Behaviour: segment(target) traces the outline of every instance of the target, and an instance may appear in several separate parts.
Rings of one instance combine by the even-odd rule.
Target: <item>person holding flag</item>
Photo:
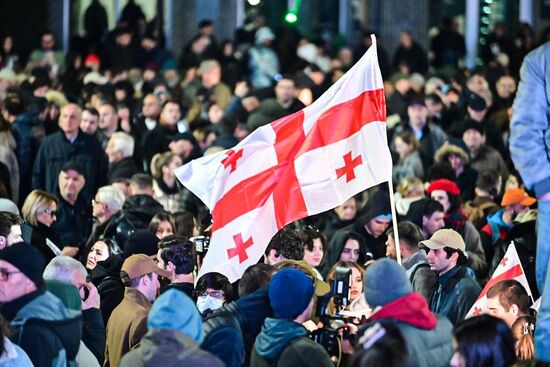
[[[179,180],[205,203],[212,213],[213,223],[209,250],[199,274],[218,272],[227,276],[230,282],[238,280],[246,268],[258,262],[272,237],[288,223],[334,208],[358,193],[377,184],[391,180],[392,163],[386,136],[386,114],[383,82],[377,61],[376,44],[373,37],[373,45],[356,64],[314,103],[300,111],[258,128],[234,148],[195,160],[177,169],[176,174]]]

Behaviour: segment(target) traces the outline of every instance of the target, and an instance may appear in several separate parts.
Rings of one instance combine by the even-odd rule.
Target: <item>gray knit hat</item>
[[[382,306],[414,291],[403,267],[399,266],[396,261],[387,258],[383,258],[376,261],[367,268],[364,279],[364,292],[367,303],[373,308],[378,306]]]

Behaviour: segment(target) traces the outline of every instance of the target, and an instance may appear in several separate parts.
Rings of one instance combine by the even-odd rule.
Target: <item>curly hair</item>
[[[270,253],[271,250],[275,250],[277,256],[281,256],[286,259],[293,260],[302,260],[304,255],[304,245],[301,238],[296,231],[288,227],[285,227],[278,232],[271,240],[266,250],[266,255]]]

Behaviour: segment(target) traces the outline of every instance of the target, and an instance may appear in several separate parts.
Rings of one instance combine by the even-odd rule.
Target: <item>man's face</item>
[[[84,299],[85,296],[84,289],[86,282],[86,277],[85,277],[78,271],[74,271],[72,276],[71,279],[71,284],[72,284],[78,289],[79,293],[81,299]]]
[[[446,191],[442,190],[433,190],[431,194],[431,197],[442,205],[444,209],[444,211],[446,214],[449,210],[451,206],[448,194]]]
[[[159,287],[160,289],[160,284],[158,278],[158,274],[153,272],[152,274],[151,272],[151,278],[148,278],[149,282],[146,288],[146,296],[150,302],[153,302],[156,298]]]
[[[489,314],[502,320],[510,327],[511,327],[516,320],[518,316],[518,309],[517,305],[512,305],[507,312],[504,307],[499,301],[499,297],[498,295],[492,298],[488,298],[486,303],[489,310]]]
[[[115,163],[123,159],[123,154],[121,150],[117,148],[117,139],[110,138],[109,140],[105,151],[108,157],[109,163]]]
[[[220,83],[221,79],[221,68],[217,66],[213,66],[202,74],[201,78],[203,86],[209,89],[214,87]]]
[[[395,241],[393,237],[394,236],[389,235],[387,236],[386,247],[386,257],[393,259],[396,259],[397,255],[396,257]]]
[[[445,273],[451,269],[456,265],[456,260],[452,260],[458,255],[454,254],[447,258],[447,254],[444,249],[440,249],[432,250],[434,249],[429,249],[427,256],[431,270],[441,275]]]
[[[23,241],[21,227],[19,224],[11,225],[10,232],[7,237],[7,246],[10,246],[16,243],[24,242]]]
[[[430,236],[438,230],[444,228],[445,225],[444,220],[444,212],[435,211],[430,217],[424,216],[422,218],[422,223],[424,232]]]
[[[404,32],[400,34],[400,44],[405,48],[410,48],[412,47],[412,43],[413,41],[411,35],[407,33]]]
[[[147,95],[144,99],[142,109],[142,114],[147,118],[156,119],[158,118],[160,114],[161,108],[160,104],[157,98],[153,95]]]
[[[376,238],[380,237],[381,235],[385,233],[385,232],[389,226],[391,219],[383,218],[373,218],[365,225],[367,230],[370,234]]]
[[[426,107],[420,104],[414,104],[410,106],[409,106],[407,110],[410,123],[415,126],[423,127],[426,123],[427,118],[428,114],[428,111]]]
[[[277,84],[275,88],[276,99],[281,103],[287,103],[292,100],[296,96],[296,92],[295,85],[293,81],[289,79],[281,79]]]
[[[467,86],[469,90],[479,95],[483,93],[483,91],[487,89],[488,88],[488,84],[486,80],[483,76],[479,75],[475,75],[468,81]]]
[[[76,200],[85,183],[84,177],[74,170],[68,170],[67,172],[61,171],[59,175],[59,187],[61,195],[65,200],[70,201]]]
[[[474,129],[469,129],[463,133],[463,140],[470,152],[477,152],[482,144],[483,144],[483,138],[482,134],[478,131]]]
[[[111,129],[115,130],[118,121],[118,117],[114,108],[110,105],[103,105],[99,107],[99,112],[100,116],[99,121],[99,128],[105,130],[111,130]]]
[[[429,99],[427,100],[426,101],[426,107],[428,112],[428,116],[432,117],[437,116],[442,112],[443,108],[443,107],[442,103],[437,103]]]
[[[450,154],[448,158],[448,160],[454,170],[456,171],[464,167],[464,164],[461,157],[459,155],[455,154]]]
[[[83,111],[81,120],[80,125],[80,129],[85,133],[92,135],[97,131],[98,127],[98,125],[99,117],[87,111]]]
[[[36,290],[36,287],[32,281],[28,278],[14,266],[10,263],[0,259],[0,303],[10,302],[17,299]]]
[[[53,35],[51,34],[44,34],[41,39],[41,46],[43,50],[52,50],[55,44],[55,40]]]
[[[178,139],[180,140],[176,140],[169,143],[169,147],[172,152],[184,158],[188,157],[191,152],[193,148],[193,146],[191,142],[187,140],[183,139]]]
[[[77,105],[73,104],[68,104],[62,108],[61,113],[59,119],[59,126],[62,131],[66,134],[75,134],[78,130],[80,124],[81,118],[81,110]]]
[[[178,104],[174,103],[167,103],[162,110],[161,115],[160,117],[163,124],[170,126],[176,125],[176,123],[180,120],[181,116],[181,112]]]
[[[512,77],[508,76],[503,76],[497,81],[496,85],[496,89],[497,93],[501,98],[506,99],[512,97],[516,89],[516,85],[515,81]]]
[[[106,214],[106,205],[102,202],[101,201],[97,195],[96,195],[94,200],[92,202],[92,213],[93,217],[98,218]]]
[[[514,221],[520,213],[521,214],[526,213],[529,209],[529,207],[521,204],[514,204],[509,206],[505,209],[511,211],[511,220]]]
[[[131,33],[123,33],[116,37],[116,42],[120,45],[124,47],[129,46],[132,40],[132,36]]]

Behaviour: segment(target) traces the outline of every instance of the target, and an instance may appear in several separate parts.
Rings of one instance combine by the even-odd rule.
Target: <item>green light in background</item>
[[[296,23],[298,19],[298,18],[296,14],[292,12],[288,12],[285,17],[285,21],[288,23]]]

